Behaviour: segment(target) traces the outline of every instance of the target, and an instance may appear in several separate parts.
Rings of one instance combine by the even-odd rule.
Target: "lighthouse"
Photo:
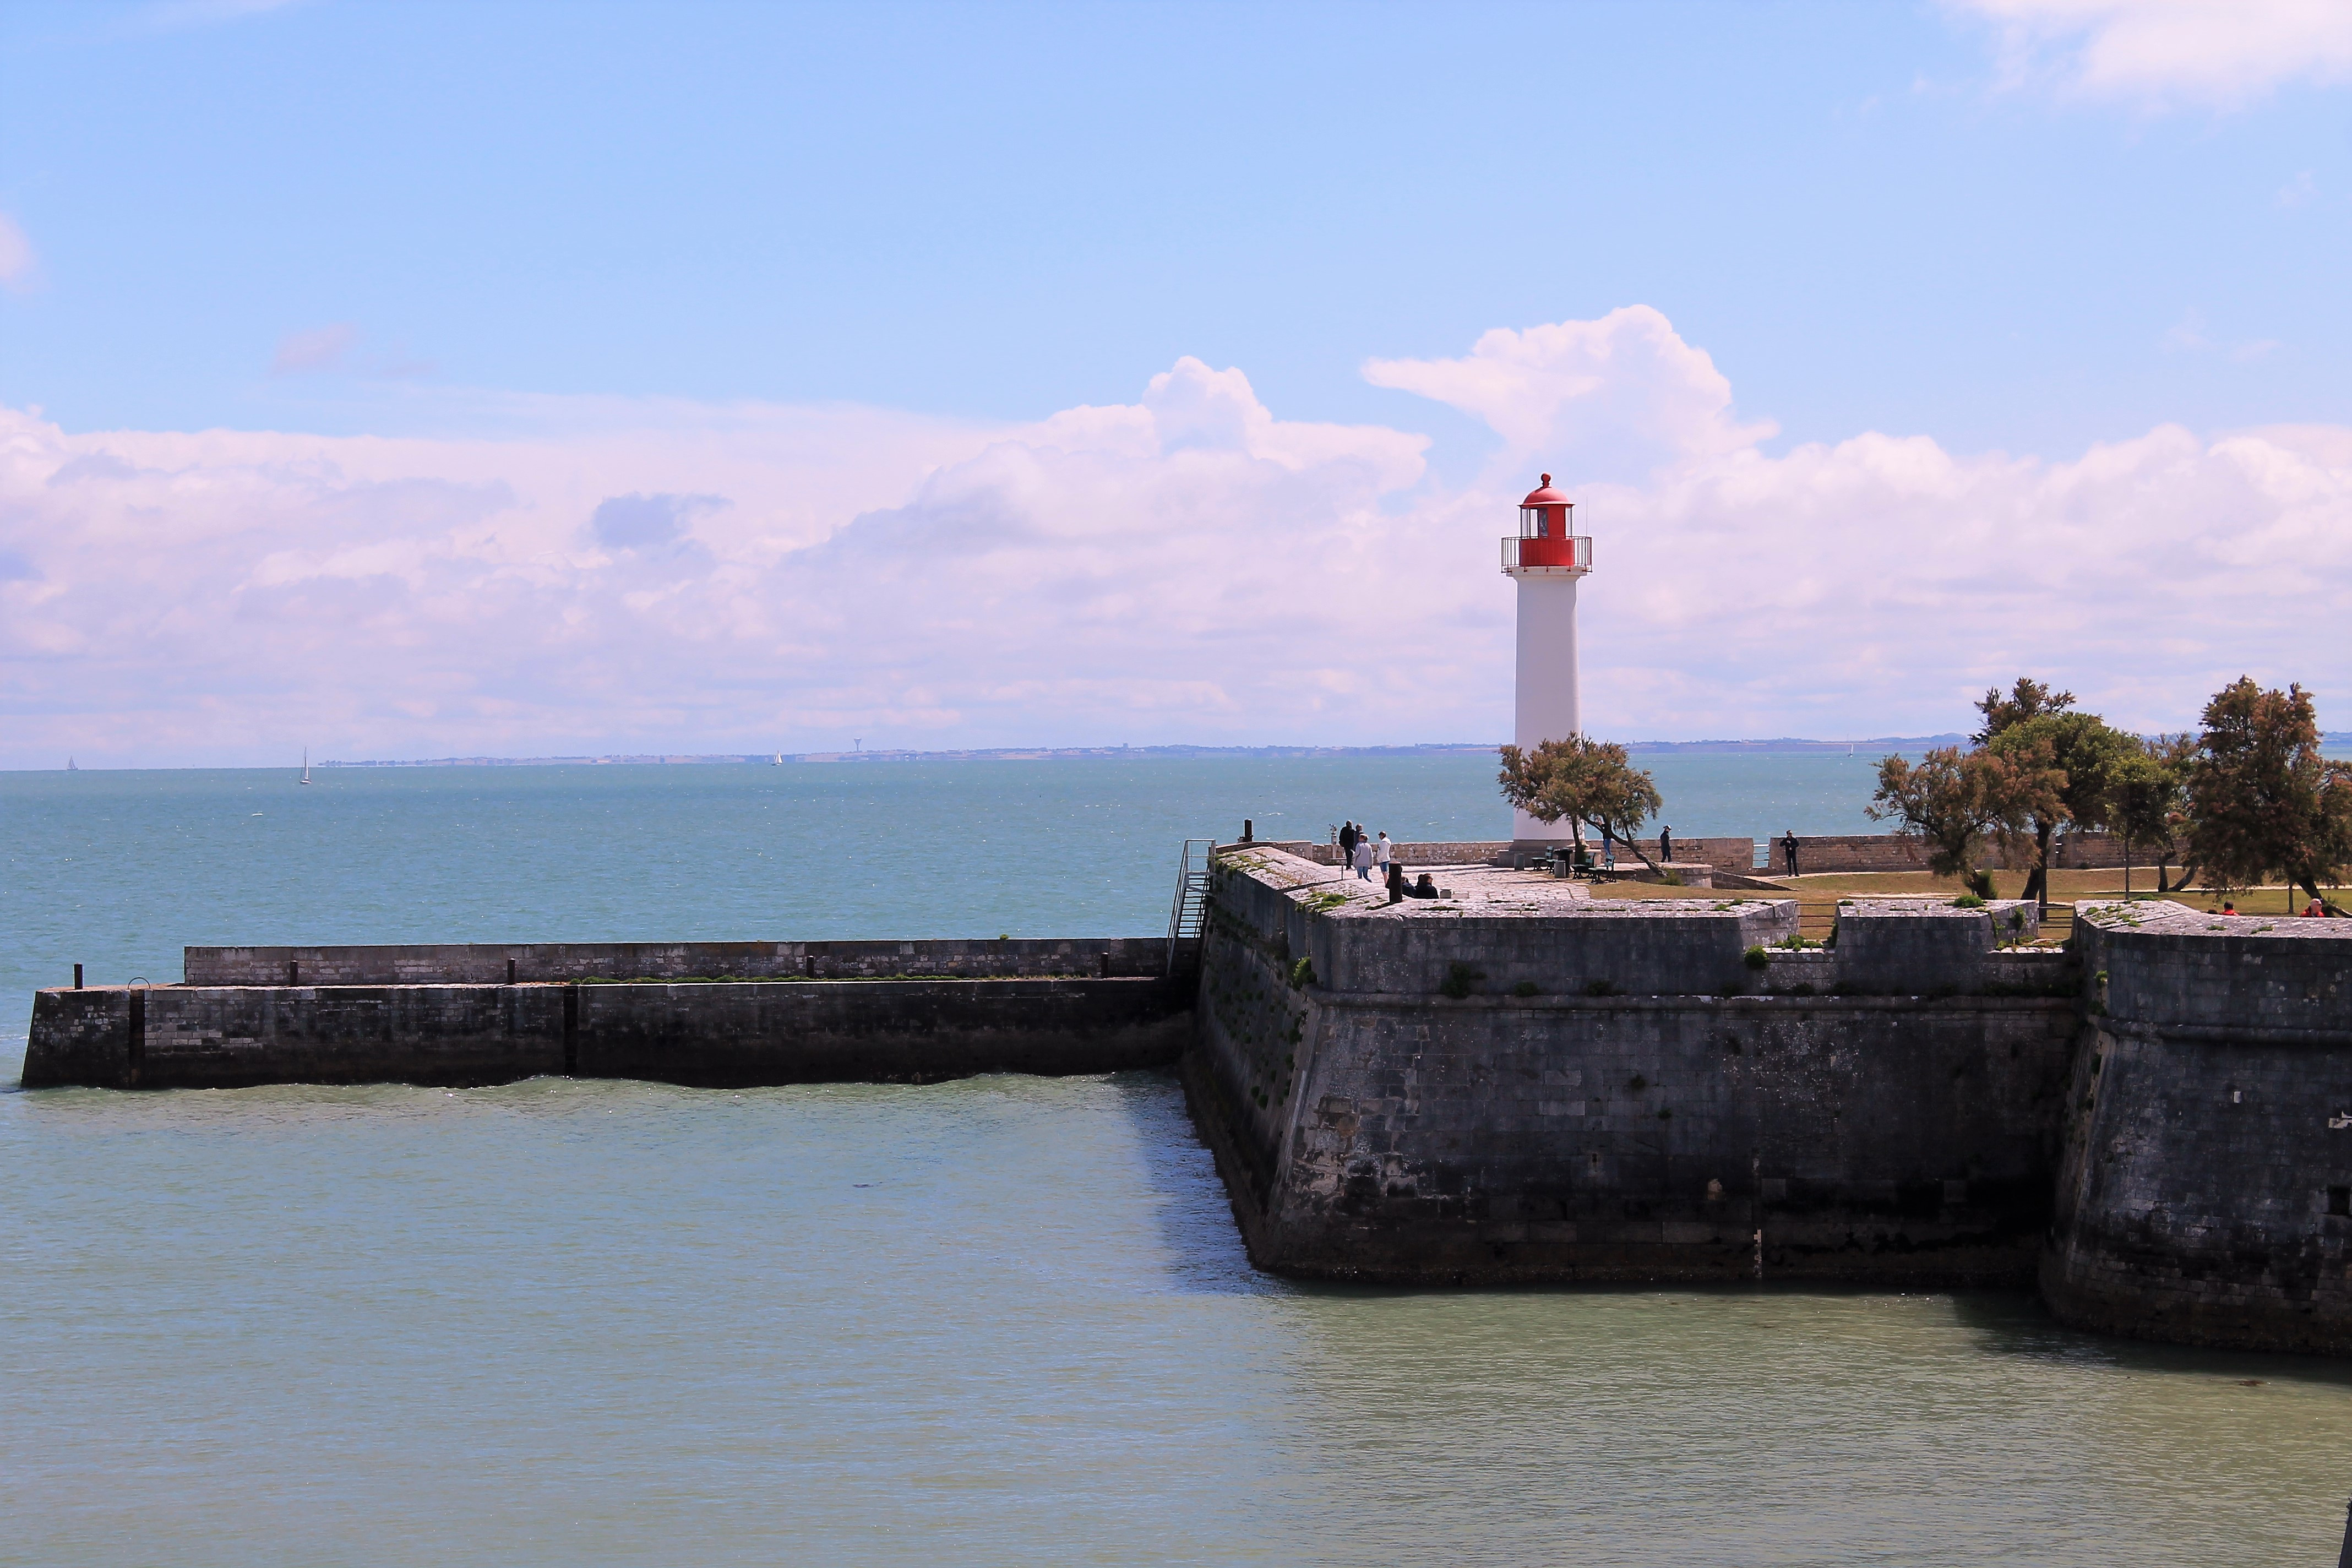
[[[1573,502],[1553,488],[1548,472],[1519,504],[1517,533],[1501,539],[1501,570],[1517,583],[1517,655],[1514,742],[1524,750],[1580,732],[1577,625],[1577,585],[1591,570],[1591,540],[1573,532]],[[1567,825],[1545,823],[1515,810],[1513,837],[1520,842],[1560,842]]]

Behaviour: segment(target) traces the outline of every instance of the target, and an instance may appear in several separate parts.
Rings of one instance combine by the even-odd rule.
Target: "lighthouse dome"
[[[1552,476],[1547,472],[1540,476],[1539,487],[1528,494],[1520,504],[1522,508],[1547,506],[1562,506],[1570,504],[1570,498],[1552,488]]]

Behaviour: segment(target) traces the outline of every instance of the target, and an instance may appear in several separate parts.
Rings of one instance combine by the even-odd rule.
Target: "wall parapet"
[[[593,942],[191,947],[184,949],[184,983],[193,985],[377,985],[434,984],[475,984],[587,980],[945,978],[1150,978],[1167,973],[1170,952],[1164,937],[1097,939],[937,939],[780,942]]]

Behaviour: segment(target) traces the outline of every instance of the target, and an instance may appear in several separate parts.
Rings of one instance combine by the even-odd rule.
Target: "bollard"
[[[288,978],[287,983],[289,987],[299,985],[299,960],[289,960],[288,963]]]
[[[511,985],[517,983],[517,961],[512,957],[509,957],[506,962],[507,973],[507,984]]]
[[[1252,819],[1244,819],[1241,841],[1244,843],[1252,842],[1254,838],[1254,826]]]
[[[83,965],[77,962],[73,966],[73,989],[79,990],[83,988]]]

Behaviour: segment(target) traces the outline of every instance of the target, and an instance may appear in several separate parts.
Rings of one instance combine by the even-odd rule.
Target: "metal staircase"
[[[1209,838],[1189,838],[1184,841],[1180,856],[1179,875],[1169,923],[1167,973],[1173,976],[1183,942],[1198,943],[1205,917],[1212,855],[1216,841]]]

